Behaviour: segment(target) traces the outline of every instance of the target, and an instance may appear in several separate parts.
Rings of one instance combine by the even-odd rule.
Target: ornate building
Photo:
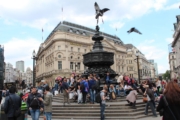
[[[0,44],[0,90],[4,89],[3,88],[4,81],[5,73],[5,69],[4,56],[4,46],[3,48]],[[0,100],[1,98],[1,90],[0,92]]]
[[[170,52],[169,55],[169,61],[170,71],[170,75],[171,79],[176,78],[177,78],[177,75],[175,70],[176,66],[176,57],[174,52]]]
[[[175,55],[175,59],[176,63],[174,70],[178,77],[180,77],[180,15],[177,15],[176,17],[177,21],[178,22],[174,23],[174,32],[175,30],[173,37],[174,39],[172,43],[173,51]]]
[[[64,21],[63,22],[58,24],[55,28],[50,34],[44,42],[40,46],[37,54],[36,69],[36,78],[37,82],[41,81],[42,80],[46,80],[50,85],[54,85],[54,81],[57,76],[64,76],[69,77],[71,72],[82,73],[83,73],[86,68],[87,67],[83,65],[83,54],[84,54],[92,50],[93,45],[92,36],[94,35],[95,31],[94,29],[88,28],[87,27],[68,22]],[[102,33],[103,37],[104,35],[104,39],[102,42],[105,51],[112,52],[114,52],[114,65],[111,66],[112,69],[116,71],[116,73],[121,74],[126,73],[126,47],[125,47],[123,42],[117,36],[113,36],[106,33]]]
[[[33,71],[28,67],[26,70],[26,84],[28,84],[28,85],[33,83]]]
[[[131,44],[127,44],[125,45],[127,48],[127,53],[126,62],[127,70],[126,74],[137,79],[138,77],[138,67],[136,66],[139,66],[140,78],[140,80],[152,78],[154,79],[155,77],[155,66],[145,58],[144,54],[141,53],[136,47]],[[137,54],[138,56],[139,65],[137,62]]]

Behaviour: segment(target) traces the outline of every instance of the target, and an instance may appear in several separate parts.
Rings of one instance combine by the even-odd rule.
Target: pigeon
[[[142,34],[142,33],[138,31],[134,26],[133,28],[131,28],[128,32],[127,30],[128,33],[135,32],[141,34]]]
[[[108,8],[100,9],[97,3],[95,2],[94,6],[96,11],[96,15],[95,18],[97,19],[97,23],[98,25],[99,16],[103,16],[104,13],[109,10]],[[102,21],[103,23],[103,20]]]

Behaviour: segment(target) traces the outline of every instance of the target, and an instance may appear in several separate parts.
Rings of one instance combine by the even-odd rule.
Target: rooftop
[[[76,24],[65,21],[61,22],[60,22],[49,35],[46,39],[45,42],[51,37],[54,32],[59,31],[69,32],[71,33],[78,34],[86,36],[94,35],[96,31],[94,29],[88,28],[88,27]],[[108,38],[108,40],[112,40],[116,43],[118,44],[122,44],[122,45],[124,44],[120,38],[116,36],[111,35],[106,33],[104,33],[100,31],[100,33],[102,33],[104,37]]]

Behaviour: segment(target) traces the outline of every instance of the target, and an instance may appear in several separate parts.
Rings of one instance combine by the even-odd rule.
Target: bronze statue
[[[95,6],[96,13],[96,17],[95,18],[97,19],[97,23],[98,25],[99,16],[103,16],[104,12],[108,11],[109,9],[108,8],[100,9],[97,3],[95,2],[94,6]],[[103,23],[103,20],[102,21]]]

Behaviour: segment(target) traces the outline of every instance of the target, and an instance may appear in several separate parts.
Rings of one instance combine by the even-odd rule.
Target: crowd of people
[[[167,83],[165,80],[161,80],[157,79],[155,81],[151,80],[143,80],[139,85],[136,80],[132,78],[127,75],[121,75],[117,77],[116,82],[113,78],[108,72],[105,75],[100,77],[99,75],[94,73],[87,75],[77,75],[74,73],[71,74],[69,78],[63,77],[59,77],[55,80],[55,84],[51,89],[46,81],[40,82],[37,87],[33,86],[24,89],[19,95],[15,94],[16,90],[14,86],[8,89],[4,88],[2,95],[4,98],[4,107],[3,105],[4,110],[7,115],[9,120],[16,120],[16,118],[13,111],[21,107],[21,103],[24,102],[27,104],[28,113],[32,118],[34,120],[38,120],[40,115],[40,114],[44,114],[44,119],[51,120],[52,112],[52,99],[53,95],[62,94],[64,99],[63,102],[63,106],[66,106],[66,104],[70,104],[71,99],[79,104],[94,104],[98,103],[101,107],[101,120],[104,120],[104,116],[106,101],[112,101],[117,99],[117,97],[126,97],[127,102],[126,106],[131,106],[132,109],[136,109],[137,94],[141,94],[145,97],[143,99],[146,103],[144,115],[148,115],[148,107],[150,106],[152,112],[155,117],[157,116],[156,111],[159,111],[165,120],[168,120],[173,117],[177,119],[173,120],[179,120],[180,118],[178,112],[180,109],[180,88],[177,83],[177,80],[173,81]],[[13,102],[7,102],[11,100]],[[103,86],[100,85],[103,83]]]
[[[32,120],[39,120],[40,114],[43,114],[45,120],[51,120],[52,114],[52,99],[53,95],[49,86],[45,83],[42,85],[37,87],[33,86],[29,88],[24,89],[22,92],[18,92],[15,86],[11,86],[8,90],[5,86],[2,94],[3,99],[1,101],[1,110],[2,108],[7,116],[8,120],[17,120],[21,115],[22,104],[25,104],[27,109],[24,111],[31,116]]]

